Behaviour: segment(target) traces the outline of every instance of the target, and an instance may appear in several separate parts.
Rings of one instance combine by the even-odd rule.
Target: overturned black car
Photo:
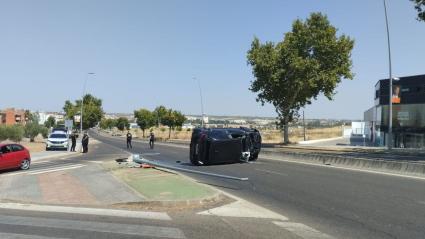
[[[203,165],[223,163],[231,163],[245,161],[252,161],[257,159],[261,148],[261,136],[258,130],[241,127],[242,128],[215,128],[209,129],[197,128],[193,130],[190,146],[190,160],[193,165]]]

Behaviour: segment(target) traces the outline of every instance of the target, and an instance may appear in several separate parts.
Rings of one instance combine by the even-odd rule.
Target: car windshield
[[[64,134],[51,134],[50,137],[51,138],[65,139],[68,137]]]

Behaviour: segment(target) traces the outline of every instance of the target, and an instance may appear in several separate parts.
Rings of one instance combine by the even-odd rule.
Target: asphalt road
[[[220,189],[286,216],[291,220],[302,223],[337,238],[424,238],[425,232],[425,180],[407,178],[332,168],[262,159],[252,164],[232,164],[196,167],[189,164],[188,148],[160,145],[156,145],[154,150],[148,149],[147,143],[139,142],[133,142],[132,153],[143,153],[145,158],[183,167],[216,173],[249,178],[248,182],[235,181],[192,174],[190,176],[203,183],[213,185]],[[91,132],[93,137],[103,142],[121,149],[125,150],[125,138],[104,137]]]

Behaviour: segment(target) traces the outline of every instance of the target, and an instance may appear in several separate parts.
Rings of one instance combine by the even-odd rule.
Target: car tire
[[[23,170],[28,170],[30,167],[30,160],[26,159],[24,159],[21,163],[20,169]]]
[[[250,158],[249,161],[256,161],[258,158],[259,153],[258,155],[258,153],[254,153]]]

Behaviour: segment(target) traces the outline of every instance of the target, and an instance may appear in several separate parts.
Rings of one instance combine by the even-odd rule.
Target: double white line
[[[87,165],[81,164],[77,164],[69,163],[67,164],[59,165],[55,165],[49,166],[45,168],[32,170],[26,171],[22,171],[14,173],[7,174],[1,175],[3,177],[8,176],[23,175],[21,174],[30,175],[34,175],[52,172],[59,171],[69,170],[79,168],[86,166]],[[47,163],[50,161],[41,161],[32,163],[33,164],[40,164]]]

